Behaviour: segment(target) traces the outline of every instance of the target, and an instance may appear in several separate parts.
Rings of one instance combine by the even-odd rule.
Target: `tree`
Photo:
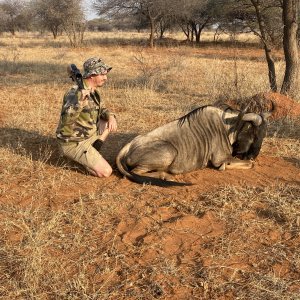
[[[283,0],[283,9],[282,13],[284,26],[284,30],[283,45],[286,64],[285,74],[283,82],[281,89],[281,93],[286,94],[294,94],[297,84],[298,86],[299,72],[298,44],[297,41],[298,21],[299,5],[299,0]]]
[[[2,25],[4,29],[9,31],[14,36],[16,31],[20,28],[22,27],[21,24],[21,20],[23,11],[25,6],[23,1],[17,0],[5,0],[0,3],[0,8],[2,17],[3,17],[2,21]]]
[[[267,63],[270,87],[272,91],[276,92],[278,88],[277,83],[275,65],[273,54],[273,49],[281,46],[282,35],[281,6],[280,0],[217,0],[210,3],[214,8],[215,14],[221,21],[222,25],[228,28],[232,28],[232,25],[237,26],[240,31],[250,31],[260,38],[263,46]]]
[[[277,85],[275,66],[272,50],[276,47],[282,47],[282,42],[284,51],[286,65],[284,78],[280,92],[284,94],[294,94],[298,82],[299,76],[298,39],[297,35],[298,31],[299,13],[299,0],[217,0],[213,1],[216,12],[222,3],[223,15],[219,12],[219,18],[225,20],[225,26],[229,24],[230,20],[239,20],[239,23],[249,28],[255,34],[259,37],[263,45],[268,66],[269,81],[271,90],[275,92],[278,90]]]
[[[158,24],[162,18],[162,17],[167,18],[167,13],[170,14],[172,13],[171,9],[172,5],[171,6],[172,0],[108,0],[94,0],[94,7],[97,12],[99,16],[102,16],[110,18],[117,18],[116,17],[122,18],[129,15],[134,16],[142,15],[147,19],[150,30],[149,41],[149,46],[152,47],[154,46],[154,38],[155,30],[159,27]]]
[[[69,39],[71,46],[75,47],[83,43],[84,34],[86,27],[86,23],[82,6],[82,0],[60,0],[60,4],[59,8],[62,13],[62,25]]]
[[[71,46],[75,47],[82,43],[86,24],[83,9],[81,4],[82,0],[32,0],[32,8],[36,14],[37,21],[43,28],[52,32],[54,39],[56,38],[60,30],[64,30],[68,36]]]
[[[163,2],[159,1],[149,1],[145,0],[147,1],[140,1],[140,3],[138,13],[142,14],[148,19],[150,26],[149,46],[152,47],[154,46],[154,36],[155,30],[157,26],[157,22],[161,19],[163,12],[162,6]]]
[[[61,12],[57,9],[58,7],[59,1],[55,0],[35,0],[33,1],[32,2],[32,10],[35,11],[35,15],[40,26],[40,27],[50,31],[55,39],[57,38],[59,31],[59,30],[62,26],[63,22]]]
[[[255,10],[257,21],[259,28],[259,32],[255,32],[260,38],[263,43],[266,59],[268,66],[268,71],[270,86],[271,90],[275,92],[277,91],[277,84],[275,66],[274,59],[271,52],[272,52],[272,47],[274,44],[274,40],[272,39],[272,35],[268,34],[268,30],[271,27],[268,28],[266,18],[263,13],[261,0],[251,0],[251,2]],[[274,4],[272,4],[271,8],[274,8]]]
[[[208,5],[210,1],[204,0],[201,1],[197,0],[186,0],[182,5],[178,5],[174,8],[176,12],[175,16],[179,24],[182,29],[188,40],[193,41],[195,36],[196,43],[200,43],[201,34],[204,28],[210,25],[210,21],[212,20],[212,15]]]

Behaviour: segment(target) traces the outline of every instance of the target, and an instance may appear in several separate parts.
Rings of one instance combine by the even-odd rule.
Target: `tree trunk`
[[[284,78],[283,83],[281,89],[281,94],[289,94],[293,96],[295,95],[299,76],[298,72],[299,66],[298,49],[297,40],[298,20],[298,16],[299,0],[283,0],[283,14],[284,32],[283,43],[286,66]]]
[[[266,45],[264,46],[265,54],[266,58],[268,67],[268,75],[269,79],[270,87],[273,92],[277,92],[277,83],[275,65],[274,60],[271,53],[271,49],[269,49]]]
[[[200,40],[201,34],[203,30],[206,26],[210,20],[211,18],[209,17],[205,19],[203,23],[199,24],[195,27],[196,29],[195,33],[196,35],[196,43],[200,43]]]
[[[10,19],[10,23],[9,30],[11,33],[14,38],[15,36],[16,28],[15,21],[11,15]]]
[[[195,36],[195,41],[198,45],[200,42],[200,38],[201,32],[199,24],[197,24],[194,22],[191,23],[192,28],[193,36]]]
[[[160,19],[159,23],[158,21],[159,29],[159,37],[157,38],[162,39],[163,39],[165,31],[166,31],[166,25],[163,19]]]
[[[184,24],[180,25],[180,26],[187,39],[187,41],[190,41],[190,29],[188,23],[187,25],[185,24]],[[185,27],[186,26],[186,29]]]
[[[196,39],[196,43],[199,44],[200,42],[201,31],[199,27],[198,31],[196,26],[195,35]]]
[[[52,26],[51,29],[52,35],[53,33],[53,38],[56,39],[58,34],[58,30],[56,26]]]
[[[150,48],[153,48],[154,46],[154,37],[155,27],[155,23],[153,18],[148,19],[150,20],[150,29],[149,44]]]
[[[272,57],[271,51],[272,51],[267,40],[266,28],[265,25],[264,21],[262,17],[260,5],[260,0],[255,1],[251,0],[252,5],[254,6],[258,23],[261,35],[261,39],[264,45],[265,54],[267,62],[268,67],[268,71],[269,81],[270,87],[273,92],[277,92],[276,73],[274,61]]]

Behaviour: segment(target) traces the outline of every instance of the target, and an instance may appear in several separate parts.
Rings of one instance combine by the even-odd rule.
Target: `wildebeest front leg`
[[[219,168],[219,170],[224,171],[222,170],[239,169],[251,169],[253,166],[253,162],[249,160],[242,160],[235,158],[233,158],[229,160],[221,164],[221,165]]]

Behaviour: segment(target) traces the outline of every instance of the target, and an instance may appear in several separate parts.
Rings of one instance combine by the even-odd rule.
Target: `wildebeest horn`
[[[242,126],[242,122],[240,121],[242,121],[247,110],[250,104],[250,101],[241,111],[237,117],[237,119],[235,127],[235,131],[239,131],[241,126]]]
[[[242,117],[243,122],[244,121],[250,121],[254,123],[254,125],[258,126],[261,125],[262,121],[262,117],[259,115],[255,113],[248,113],[246,114]]]

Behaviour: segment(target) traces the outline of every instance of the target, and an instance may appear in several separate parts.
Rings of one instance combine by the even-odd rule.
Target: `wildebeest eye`
[[[233,156],[239,155],[243,155],[242,156],[248,152],[255,139],[255,129],[251,122],[245,122],[244,124],[237,135],[236,141],[232,144],[233,150]]]

